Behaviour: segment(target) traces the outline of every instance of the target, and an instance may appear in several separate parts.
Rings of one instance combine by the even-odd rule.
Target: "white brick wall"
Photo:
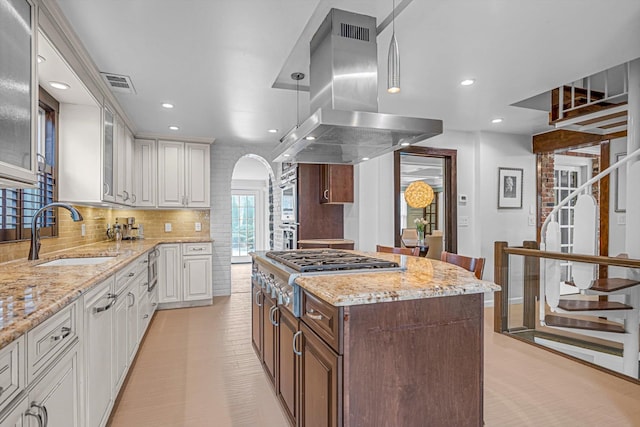
[[[211,212],[210,221],[211,237],[213,241],[213,261],[212,265],[213,289],[213,296],[229,295],[231,291],[230,271],[231,263],[231,185],[233,170],[237,161],[242,157],[250,154],[262,157],[265,162],[270,159],[273,146],[263,146],[255,144],[248,144],[234,143],[232,144],[213,144],[211,148]],[[274,184],[274,206],[275,248],[281,247],[281,237],[278,232],[280,194],[278,184],[278,180],[280,173],[280,164],[271,163],[269,172]]]

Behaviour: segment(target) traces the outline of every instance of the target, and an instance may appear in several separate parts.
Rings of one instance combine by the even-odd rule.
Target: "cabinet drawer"
[[[212,253],[212,244],[207,242],[208,243],[183,243],[183,256],[196,255],[208,255]]]
[[[11,401],[25,386],[25,368],[24,363],[25,339],[23,335],[5,347],[0,352],[0,413],[5,405]]]
[[[68,306],[27,333],[27,379],[30,382],[46,369],[67,346],[70,343],[78,336],[77,307],[77,301]]]
[[[303,297],[302,314],[301,319],[315,332],[321,337],[338,353],[342,355],[342,322],[340,322],[342,314],[342,308],[333,306],[323,301],[306,291],[303,291]]]
[[[148,259],[146,254],[145,254],[134,261],[116,274],[116,284],[115,293],[118,294],[135,279],[135,277],[146,271]]]

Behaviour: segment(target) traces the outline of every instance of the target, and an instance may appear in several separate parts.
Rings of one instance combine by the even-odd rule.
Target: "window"
[[[36,188],[18,189],[0,189],[0,241],[13,241],[30,239],[32,218],[36,211],[47,204],[57,200],[56,180],[57,176],[56,165],[57,152],[56,121],[58,109],[58,103],[47,93],[40,88],[40,98],[37,122],[37,158],[38,184]],[[47,211],[42,215],[40,232],[41,236],[57,236],[57,228],[55,211]]]

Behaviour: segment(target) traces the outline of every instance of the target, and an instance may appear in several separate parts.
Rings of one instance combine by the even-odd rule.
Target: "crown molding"
[[[141,133],[139,134],[135,134],[135,139],[145,139],[156,140],[171,141],[199,143],[212,144],[215,142],[215,138],[193,137],[183,137],[176,135],[159,134],[149,133]]]

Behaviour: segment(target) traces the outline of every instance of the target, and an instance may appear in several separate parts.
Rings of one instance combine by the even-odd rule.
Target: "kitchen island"
[[[483,293],[499,290],[498,285],[476,279],[473,274],[456,266],[431,259],[378,253],[365,255],[397,262],[404,270],[394,271],[318,274],[293,276],[299,297],[300,309],[288,311],[286,302],[290,295],[276,293],[278,278],[277,265],[262,252],[253,255],[253,343],[267,374],[292,425],[303,426],[481,426],[483,405]]]

